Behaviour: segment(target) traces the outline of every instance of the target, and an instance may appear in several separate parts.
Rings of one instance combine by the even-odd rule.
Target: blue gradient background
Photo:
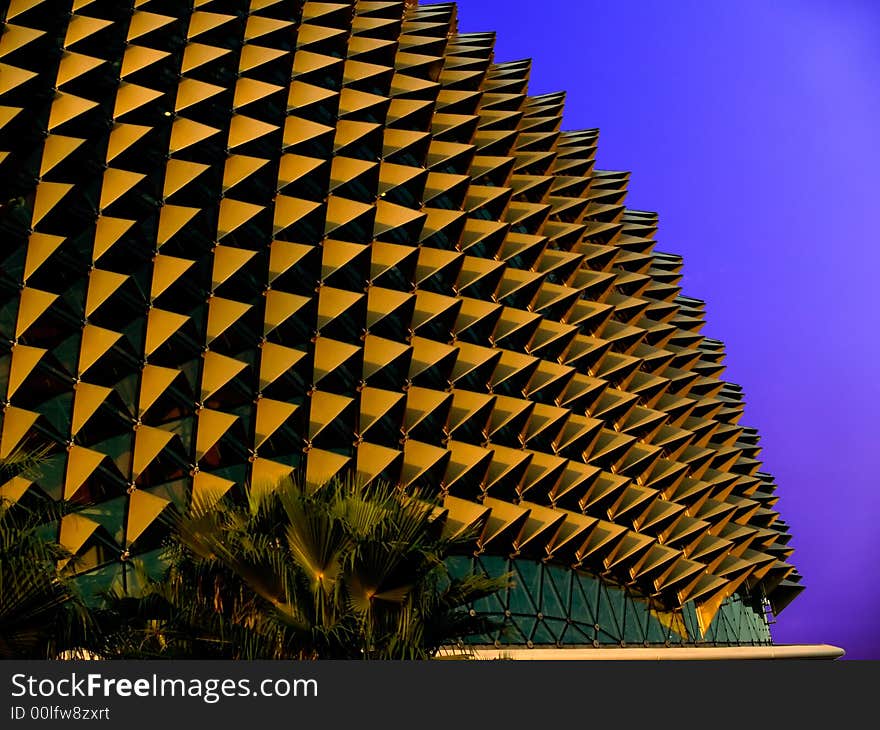
[[[880,3],[869,0],[623,0],[459,0],[460,32],[497,31],[496,61],[533,58],[530,93],[568,91],[563,129],[601,128],[597,168],[633,171],[627,205],[660,213],[658,249],[684,255],[684,294],[707,300],[707,324],[702,333],[727,343],[726,379],[743,385],[747,402],[743,424],[759,428],[765,469],[777,477],[780,513],[793,529],[794,562],[804,575],[807,590],[779,616],[772,632],[777,643],[831,643],[845,648],[849,658],[880,658],[880,618],[877,577],[880,553],[880,479],[877,472],[880,334],[878,216],[880,151]]]

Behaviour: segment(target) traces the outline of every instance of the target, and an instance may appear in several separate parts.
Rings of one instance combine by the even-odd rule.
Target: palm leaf
[[[362,484],[353,478],[333,481],[317,489],[305,488],[299,480],[284,480],[273,490],[248,491],[240,503],[225,498],[215,503],[196,499],[185,514],[169,515],[173,539],[165,553],[170,567],[161,578],[147,583],[143,596],[110,598],[118,624],[106,646],[106,655],[241,658],[427,658],[440,646],[487,624],[462,610],[466,604],[501,588],[505,583],[480,576],[451,580],[443,560],[459,543],[442,537],[443,515],[436,502],[418,491],[406,492],[385,483]]]

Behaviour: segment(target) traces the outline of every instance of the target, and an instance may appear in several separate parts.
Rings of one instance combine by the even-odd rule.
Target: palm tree
[[[63,506],[48,501],[27,507],[0,498],[0,659],[25,658],[53,658],[65,652],[74,651],[86,641],[90,625],[87,613],[73,585],[60,574],[56,566],[59,560],[68,557],[62,548],[43,534],[44,526],[60,518]],[[0,484],[16,476],[33,477],[47,451],[18,449],[0,461]]]
[[[466,636],[491,630],[495,626],[463,609],[466,605],[508,586],[508,576],[491,579],[482,575],[450,576],[443,559],[467,537],[443,537],[444,512],[420,491],[407,493],[386,484],[363,485],[338,479],[314,491],[289,478],[273,490],[249,490],[244,504],[195,502],[187,515],[177,517],[167,555],[170,567],[159,581],[149,581],[141,598],[114,596],[109,605],[120,622],[111,633],[104,655],[117,657],[318,658],[414,659],[431,657],[439,647]]]

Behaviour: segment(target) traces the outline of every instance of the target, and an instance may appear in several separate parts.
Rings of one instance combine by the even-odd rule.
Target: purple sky
[[[831,643],[845,648],[849,658],[880,659],[880,584],[880,477],[877,470],[880,337],[877,224],[880,220],[880,3],[866,0],[743,0],[734,3],[703,0],[459,0],[459,28],[464,32],[497,30],[496,61],[533,58],[530,93],[568,91],[564,129],[601,128],[598,168],[632,171],[628,205],[659,212],[658,249],[684,255],[684,294],[707,300],[708,323],[702,333],[727,343],[726,378],[744,386],[747,406],[742,424],[758,427],[762,437],[764,468],[778,479],[779,510],[792,527],[795,561],[808,589],[784,611],[773,628],[777,643]]]

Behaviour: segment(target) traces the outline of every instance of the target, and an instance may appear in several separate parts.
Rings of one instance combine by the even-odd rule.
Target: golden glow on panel
[[[164,509],[196,497],[214,502],[248,484],[263,490],[298,468],[314,486],[351,469],[362,479],[426,485],[440,494],[452,534],[471,530],[476,554],[520,557],[584,570],[649,597],[666,627],[685,634],[677,609],[691,600],[704,627],[736,591],[764,592],[779,611],[800,591],[785,524],[776,517],[773,478],[760,470],[757,433],[738,423],[744,408],[739,388],[722,380],[724,345],[701,335],[703,303],[680,294],[681,259],[655,250],[657,215],[624,207],[629,173],[595,169],[598,130],[560,131],[565,94],[528,95],[529,61],[494,63],[492,34],[459,34],[452,4],[239,0],[232,15],[229,2],[84,4],[55,24],[56,3],[15,0],[0,48],[0,175],[33,181],[9,219],[0,324],[1,457],[27,442],[56,444],[46,478],[0,485],[0,493],[22,500],[31,489],[74,501],[76,510],[61,521],[58,534],[81,568],[112,579],[128,557],[153,552]],[[39,93],[45,112],[34,117],[28,104]]]

